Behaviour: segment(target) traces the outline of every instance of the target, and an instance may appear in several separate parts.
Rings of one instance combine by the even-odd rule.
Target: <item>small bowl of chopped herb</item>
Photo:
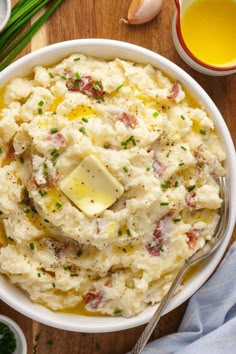
[[[21,329],[14,321],[7,317],[2,315],[0,315],[0,354],[25,354],[27,353],[27,349],[26,340],[24,335]]]

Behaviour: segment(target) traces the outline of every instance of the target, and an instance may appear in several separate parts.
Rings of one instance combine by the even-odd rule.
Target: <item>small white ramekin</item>
[[[0,33],[3,30],[7,23],[10,17],[11,13],[11,1],[9,0],[0,0],[0,9],[3,12],[0,17]]]
[[[27,346],[25,337],[22,330],[21,329],[15,322],[6,316],[2,315],[0,315],[0,322],[1,322],[8,326],[14,334],[15,335],[16,343],[16,349],[13,354],[27,354]]]

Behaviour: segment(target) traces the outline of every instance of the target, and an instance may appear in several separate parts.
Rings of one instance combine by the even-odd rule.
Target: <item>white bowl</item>
[[[23,332],[16,322],[15,322],[6,316],[2,315],[0,315],[0,321],[8,326],[14,334],[16,341],[16,348],[13,354],[27,354],[27,346],[25,337]]]
[[[38,50],[18,60],[0,73],[0,82],[3,85],[13,78],[26,75],[32,70],[35,65],[50,65],[73,53],[81,53],[98,57],[111,59],[117,57],[124,59],[142,63],[149,63],[165,72],[171,77],[181,82],[197,101],[202,103],[213,118],[227,156],[226,168],[230,181],[231,188],[230,219],[226,237],[221,247],[207,263],[207,264],[188,280],[181,290],[172,300],[166,310],[167,313],[181,304],[194,294],[212,273],[220,261],[231,238],[235,223],[236,215],[236,170],[235,150],[233,143],[225,122],[216,106],[204,90],[200,87],[198,83],[179,67],[165,58],[149,50],[128,43],[103,39],[81,39],[58,43]],[[90,317],[53,312],[40,305],[32,303],[28,297],[19,289],[14,286],[4,277],[0,277],[0,298],[9,305],[18,311],[31,318],[45,324],[66,330],[82,332],[109,332],[131,328],[148,322],[155,310],[156,306],[148,307],[140,314],[131,318],[113,317]]]

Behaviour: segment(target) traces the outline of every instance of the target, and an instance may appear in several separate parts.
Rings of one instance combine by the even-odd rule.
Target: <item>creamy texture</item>
[[[149,65],[136,64],[118,59],[107,61],[76,54],[49,68],[38,66],[28,78],[15,78],[1,92],[0,153],[0,196],[1,226],[0,271],[13,283],[24,289],[33,301],[41,303],[54,310],[70,309],[84,303],[87,310],[112,315],[134,316],[148,305],[160,301],[168,289],[176,273],[186,259],[211,238],[218,219],[218,210],[221,204],[216,177],[224,174],[223,162],[225,155],[220,144],[212,121],[205,110],[188,97],[180,83],[174,82],[159,70]],[[91,204],[91,191],[104,207],[88,215],[81,206],[81,199],[88,197]],[[83,162],[97,160],[92,170],[101,165],[105,172],[90,174],[87,179],[85,168],[77,168]],[[86,178],[86,188],[81,184]],[[111,182],[109,189],[103,187]]]

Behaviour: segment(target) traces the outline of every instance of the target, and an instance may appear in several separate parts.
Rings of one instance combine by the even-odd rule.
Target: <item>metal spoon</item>
[[[229,224],[229,206],[230,194],[229,183],[227,177],[219,177],[218,181],[220,188],[220,195],[223,200],[220,213],[221,217],[219,221],[214,234],[211,241],[207,242],[204,247],[193,254],[190,258],[186,260],[184,266],[180,270],[166,295],[164,297],[149,323],[148,324],[139,338],[130,354],[140,354],[144,348],[153,331],[160,319],[162,315],[174,293],[178,285],[186,271],[193,265],[211,255],[216,251],[221,244],[224,238],[227,233],[227,229]]]
[[[9,0],[0,0],[0,32],[1,32],[7,23],[10,17],[11,13],[11,1]]]

